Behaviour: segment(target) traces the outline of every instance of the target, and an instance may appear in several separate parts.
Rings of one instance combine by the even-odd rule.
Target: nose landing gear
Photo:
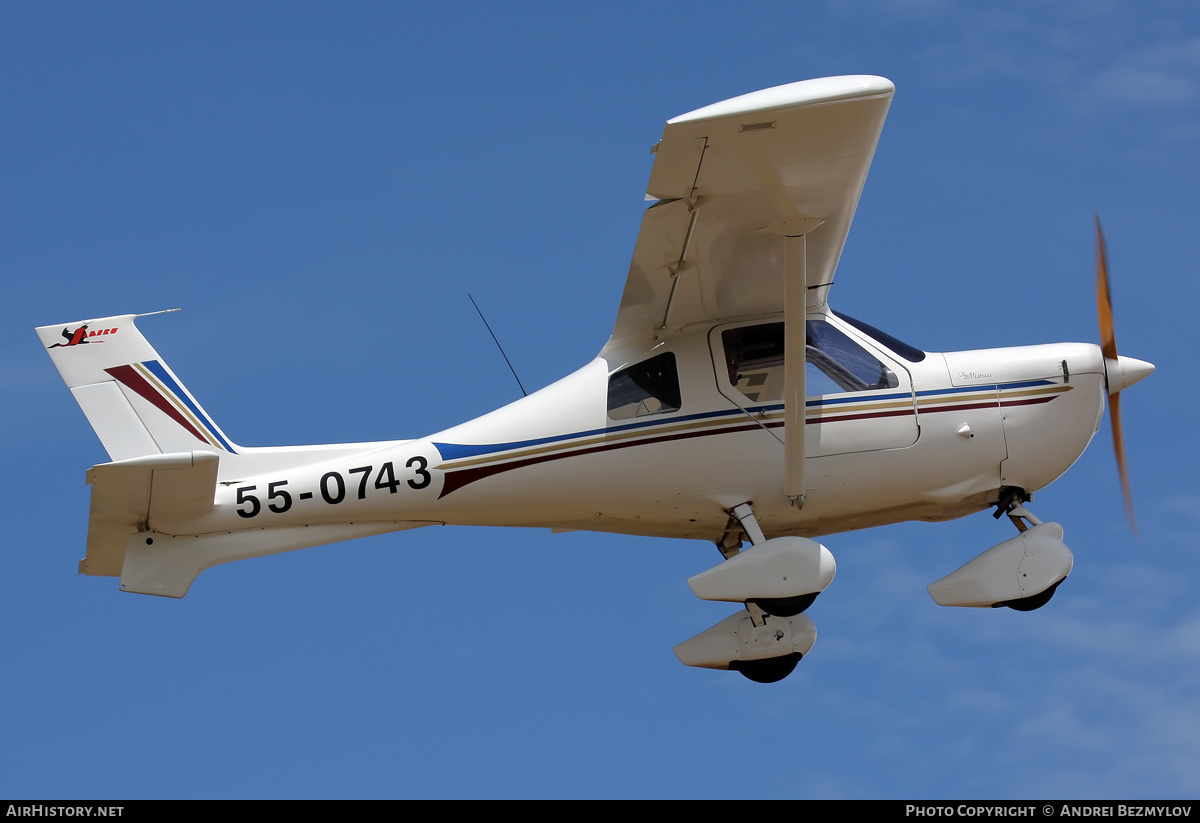
[[[1073,568],[1073,555],[1062,541],[1064,531],[1059,523],[1039,521],[1022,503],[1029,498],[1022,493],[1004,498],[995,516],[1007,514],[1019,531],[1017,536],[993,547],[951,574],[928,586],[929,593],[938,604],[946,606],[1009,608],[1020,611],[1032,611],[1046,604]]]

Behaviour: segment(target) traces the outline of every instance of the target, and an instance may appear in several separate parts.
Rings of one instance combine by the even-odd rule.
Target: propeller
[[[1132,532],[1137,535],[1136,521],[1126,462],[1122,428],[1120,418],[1120,391],[1152,373],[1155,367],[1147,362],[1119,355],[1115,339],[1112,306],[1107,267],[1106,246],[1098,215],[1095,219],[1096,236],[1097,294],[1097,308],[1100,328],[1101,348],[1104,357],[1109,396],[1109,408],[1114,445],[1127,516]]]

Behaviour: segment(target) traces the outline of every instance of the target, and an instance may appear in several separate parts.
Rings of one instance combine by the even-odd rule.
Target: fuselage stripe
[[[441,497],[478,480],[511,470],[554,460],[641,445],[763,429],[783,427],[783,404],[774,404],[727,411],[708,412],[503,444],[469,445],[434,443],[444,461],[438,468],[446,472]],[[999,386],[981,386],[917,392],[916,406],[912,404],[912,394],[807,400],[806,425],[936,413],[1045,403],[1072,387],[1043,380]],[[733,422],[743,413],[756,413],[754,423]],[[902,398],[908,401],[899,406],[895,402],[871,404],[872,399],[894,401]]]
[[[646,438],[641,440],[612,443],[587,448],[551,453],[509,462],[495,463],[445,472],[443,487],[439,495],[440,499],[462,487],[481,479],[510,470],[564,458],[580,456],[636,446],[714,435],[756,430],[760,428],[757,423],[748,423],[715,430],[689,431]],[[783,421],[764,424],[766,428],[783,427]]]

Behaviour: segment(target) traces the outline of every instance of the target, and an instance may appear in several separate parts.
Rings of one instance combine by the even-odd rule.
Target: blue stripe
[[[990,383],[973,386],[920,391],[916,392],[918,397],[976,392],[992,390],[1001,390],[1005,391],[1040,386],[1057,385],[1054,381],[1042,379],[1035,380],[1000,384]]]
[[[993,384],[986,384],[977,386],[919,391],[916,393],[918,397],[976,392],[992,390],[996,390],[997,386]]]
[[[141,364],[152,372],[174,395],[181,402],[203,423],[211,435],[223,445],[226,450],[232,453],[236,453],[232,447],[221,435],[212,422],[204,413],[191,399],[186,391],[166,370],[160,361],[146,361]]]
[[[449,461],[501,452],[527,448],[569,440],[677,424],[681,422],[707,419],[739,417],[742,413],[740,409],[693,414],[620,425],[565,434],[505,443],[469,445],[434,442],[443,459]],[[959,394],[1001,389],[1008,390],[1056,384],[1048,380],[1033,380],[1000,385],[990,384],[968,387],[950,387],[916,392],[917,397]],[[857,394],[845,397],[811,399],[806,401],[806,407],[829,407],[873,401],[906,399],[912,396],[908,391],[882,394]],[[755,414],[767,413],[784,410],[784,403],[747,407],[746,411]]]
[[[1041,379],[1035,380],[1012,383],[1006,383],[998,385],[998,389],[1005,390],[1016,389],[1036,386],[1059,385],[1051,380]]]
[[[677,423],[683,421],[725,417],[742,414],[739,410],[708,412],[629,424],[609,427],[528,440],[497,444],[465,445],[434,442],[433,444],[441,454],[444,460],[454,460],[496,452],[524,448],[578,438],[629,431]],[[753,408],[748,411],[759,411]],[[761,407],[765,410],[770,407]]]
[[[912,397],[912,392],[898,392],[900,393],[865,395],[856,394],[852,397],[842,399],[838,398],[811,400],[806,401],[806,407],[857,403],[867,401],[903,399],[907,399]]]
[[[675,424],[688,421],[721,418],[739,418],[743,415],[740,409],[733,409],[684,415],[663,419],[659,419],[521,441],[497,444],[467,445],[433,442],[445,461],[449,461],[565,441],[578,438],[619,433]],[[843,399],[819,399],[806,401],[806,407],[852,403],[883,399],[894,399],[912,397],[907,392],[881,395],[859,395]],[[745,411],[755,414],[767,413],[784,410],[784,403],[769,405],[747,406]]]

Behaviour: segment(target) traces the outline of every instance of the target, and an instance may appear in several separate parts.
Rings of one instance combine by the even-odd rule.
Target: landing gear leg
[[[714,544],[725,559],[729,559],[739,554],[743,543],[749,538],[736,516],[730,514],[724,533],[721,539]]]
[[[753,513],[752,505],[748,502],[734,507],[730,513],[738,521],[753,546],[767,541]]]
[[[1008,512],[1008,516],[1020,533],[1024,532],[1031,526],[1041,525],[1042,522],[1022,505],[1015,505],[1010,508]]]
[[[1023,503],[1032,502],[1033,495],[1018,487],[1003,487],[993,516],[996,520],[1007,514],[1018,530],[1023,532],[1027,528],[1020,518],[1025,517],[1032,525],[1038,525],[1042,522],[1036,518],[1024,508]]]

